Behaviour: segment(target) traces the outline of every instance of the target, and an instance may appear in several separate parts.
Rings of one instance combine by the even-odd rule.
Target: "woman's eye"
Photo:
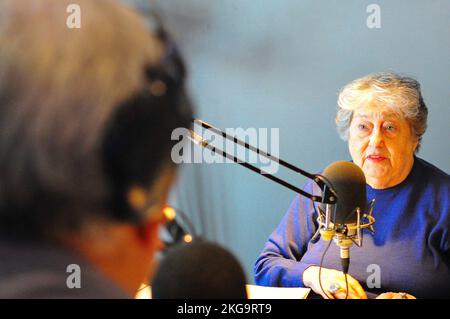
[[[386,130],[390,131],[394,131],[395,130],[395,126],[393,125],[388,125],[384,128],[386,128]]]
[[[361,130],[366,130],[367,128],[368,127],[364,124],[358,124],[358,129]]]

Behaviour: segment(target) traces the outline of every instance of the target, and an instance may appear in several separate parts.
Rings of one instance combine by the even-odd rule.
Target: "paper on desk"
[[[246,287],[247,291],[248,299],[306,299],[310,291],[310,288],[294,287],[269,287],[253,285],[247,284]]]
[[[310,288],[296,288],[274,287],[267,287],[247,284],[246,287],[248,299],[306,299],[310,291]],[[152,294],[151,287],[146,285],[142,285],[135,297],[137,299],[152,299]]]

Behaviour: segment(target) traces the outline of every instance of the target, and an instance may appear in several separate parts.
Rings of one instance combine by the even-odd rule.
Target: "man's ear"
[[[162,219],[160,220],[154,220],[152,219],[138,226],[136,230],[139,241],[145,246],[153,249],[158,250],[162,247],[162,243],[159,238],[159,228],[162,223]]]

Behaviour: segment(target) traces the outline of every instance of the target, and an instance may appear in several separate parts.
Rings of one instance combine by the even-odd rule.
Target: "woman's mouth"
[[[385,157],[378,155],[370,155],[366,157],[366,159],[372,162],[376,163],[381,162],[386,159]]]

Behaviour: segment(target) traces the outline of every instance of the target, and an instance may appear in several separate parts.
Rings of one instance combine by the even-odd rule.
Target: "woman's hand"
[[[322,291],[319,280],[319,266],[309,266],[303,273],[303,281],[304,285],[311,288],[315,293],[319,294],[326,299],[346,299],[346,285],[345,274],[342,272],[337,270],[324,268],[321,269],[321,283],[324,291]],[[367,299],[367,296],[364,290],[357,280],[347,274],[348,286],[348,299]]]
[[[417,299],[414,296],[403,292],[396,293],[392,292],[385,292],[387,293],[383,293],[376,297],[376,299]]]

